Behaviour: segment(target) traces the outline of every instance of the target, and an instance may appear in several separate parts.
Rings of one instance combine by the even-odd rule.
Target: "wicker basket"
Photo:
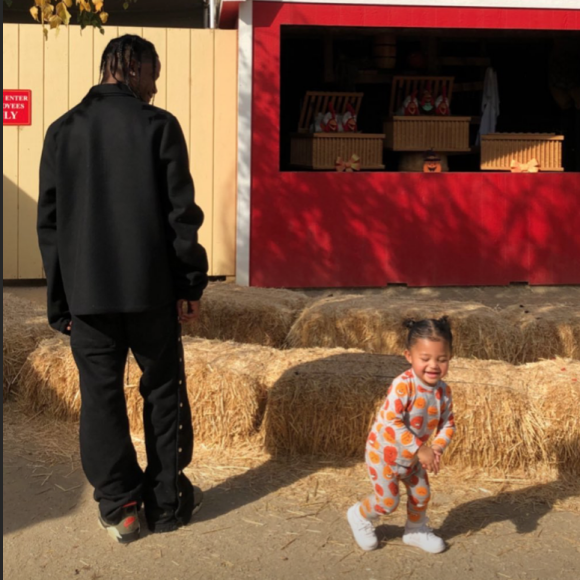
[[[564,136],[553,134],[509,133],[496,133],[482,136],[481,151],[481,169],[491,171],[509,171],[513,159],[519,163],[527,163],[533,159],[539,161],[540,171],[557,172],[565,171],[562,165],[562,148]]]
[[[337,158],[349,159],[355,154],[361,159],[361,169],[372,170],[379,170],[385,168],[382,162],[384,134],[346,133],[312,133],[310,129],[318,114],[327,112],[332,104],[337,114],[343,115],[347,110],[347,106],[351,105],[357,115],[360,110],[363,93],[315,92],[307,92],[303,106],[299,126],[299,132],[291,135],[291,149],[290,160],[291,166],[296,168],[320,170],[335,170]]]
[[[454,77],[417,76],[396,76],[393,81],[390,108],[390,115],[384,126],[386,136],[385,147],[394,151],[426,151],[430,149],[440,152],[469,152],[469,129],[471,117],[463,116],[399,116],[394,114],[401,108],[406,97],[415,91],[419,94],[430,85],[435,98],[441,94],[445,88],[449,100],[451,103]]]

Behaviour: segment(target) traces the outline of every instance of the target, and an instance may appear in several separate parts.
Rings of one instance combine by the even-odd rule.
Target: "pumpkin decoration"
[[[432,151],[426,155],[424,160],[423,169],[423,173],[441,173],[442,171],[441,159]]]

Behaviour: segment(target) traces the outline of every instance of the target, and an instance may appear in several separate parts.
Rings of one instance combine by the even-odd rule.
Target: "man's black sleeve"
[[[71,334],[67,328],[71,320],[71,316],[62,278],[59,257],[57,241],[57,211],[56,188],[56,145],[53,128],[50,128],[44,143],[40,169],[40,183],[37,226],[38,239],[47,280],[48,314],[49,324],[56,330],[65,334]]]
[[[193,180],[189,168],[189,162],[186,143],[181,127],[175,118],[171,117],[165,128],[161,145],[161,160],[165,170],[169,213],[168,217],[171,249],[172,269],[177,298],[192,301],[200,300],[207,283],[208,262],[205,249],[198,243],[198,232],[205,218],[200,207],[196,205]]]

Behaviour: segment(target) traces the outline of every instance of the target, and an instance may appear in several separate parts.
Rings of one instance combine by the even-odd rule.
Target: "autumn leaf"
[[[67,8],[71,8],[73,5],[74,4],[74,0],[63,0]]]
[[[51,4],[47,4],[42,11],[44,19],[47,23],[50,20],[54,13],[55,7]]]
[[[100,0],[97,0],[93,2],[95,7],[95,11],[98,13],[101,12],[102,9],[104,5],[104,2]]]
[[[56,12],[57,16],[61,19],[64,24],[68,26],[70,22],[71,18],[71,15],[68,10],[64,2],[61,2],[57,4],[56,8]]]
[[[103,12],[99,14],[100,19],[103,24],[106,24],[109,18],[109,14],[105,12]]]
[[[32,16],[35,21],[40,22],[40,18],[39,13],[40,15],[39,9],[37,6],[33,6],[35,7],[30,8],[30,13]]]
[[[92,9],[88,0],[77,0],[77,5],[79,5],[80,12],[81,11],[92,12]]]
[[[52,16],[49,20],[49,24],[51,29],[59,28],[63,23],[63,21],[60,17],[55,15],[56,16]]]

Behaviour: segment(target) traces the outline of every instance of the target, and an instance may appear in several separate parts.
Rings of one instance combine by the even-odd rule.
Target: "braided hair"
[[[150,42],[137,35],[125,35],[118,38],[111,40],[104,51],[101,61],[100,69],[101,83],[109,72],[114,79],[129,86],[130,68],[132,61],[140,64],[145,61],[152,61],[154,69],[156,75],[159,58],[155,46]],[[118,77],[122,74],[122,78]]]
[[[406,347],[409,351],[413,345],[419,340],[424,339],[435,341],[446,341],[451,352],[453,348],[453,337],[450,322],[448,316],[444,316],[438,319],[427,319],[416,321],[409,319],[405,320],[404,326],[409,330],[406,343]]]

